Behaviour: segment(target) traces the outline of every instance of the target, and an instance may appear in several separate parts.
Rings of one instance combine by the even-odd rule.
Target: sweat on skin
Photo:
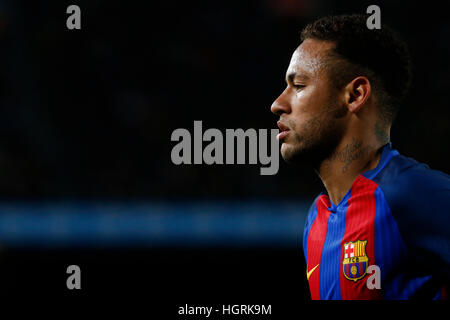
[[[209,165],[216,164],[246,164],[246,141],[248,141],[248,164],[258,164],[258,162],[267,167],[260,167],[260,175],[273,175],[277,173],[279,168],[279,144],[277,137],[279,129],[270,129],[270,156],[268,153],[268,129],[248,129],[244,131],[243,129],[225,129],[225,150],[226,154],[224,160],[224,138],[223,134],[220,130],[213,128],[207,129],[204,133],[202,127],[202,121],[194,121],[194,131],[193,140],[190,132],[187,129],[179,128],[173,131],[171,137],[171,141],[179,142],[173,147],[171,154],[172,162],[177,165],[184,164],[192,164],[192,139],[193,141],[193,164],[200,164],[204,163]],[[203,148],[203,142],[210,142]]]

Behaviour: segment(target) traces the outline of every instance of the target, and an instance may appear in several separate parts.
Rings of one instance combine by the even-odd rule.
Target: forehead
[[[324,41],[311,39],[307,39],[294,51],[287,71],[287,75],[292,74],[302,74],[307,76],[311,76],[318,75],[323,68],[322,68],[326,60],[327,55],[329,50],[333,48],[334,44],[329,41]]]

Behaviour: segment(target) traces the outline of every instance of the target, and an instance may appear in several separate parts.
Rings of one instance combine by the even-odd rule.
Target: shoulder
[[[450,208],[444,205],[450,205],[450,176],[440,171],[430,169],[426,164],[420,163],[413,159],[400,155],[392,158],[390,162],[385,167],[373,180],[377,183],[382,190],[392,210],[408,210],[410,214],[428,212],[445,211],[447,219],[449,218],[448,212]]]
[[[304,228],[303,237],[303,246],[305,257],[306,260],[307,245],[307,241],[309,233],[309,231],[311,228],[312,224],[317,216],[317,203],[318,199],[322,196],[321,192],[314,200],[312,204],[309,209],[306,219]]]
[[[419,254],[425,253],[446,262],[447,268],[450,261],[450,176],[442,172],[430,169],[427,165],[401,155],[396,155],[373,180],[377,183],[385,198],[391,213],[408,248]]]
[[[317,203],[318,199],[322,196],[323,193],[320,193],[314,200],[309,209],[305,224],[305,230],[309,230],[311,226],[317,215]]]

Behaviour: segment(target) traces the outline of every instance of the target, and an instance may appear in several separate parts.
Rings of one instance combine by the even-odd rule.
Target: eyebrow
[[[304,74],[293,72],[294,73],[289,73],[286,78],[288,81],[292,83],[295,78],[299,78],[301,80],[307,80],[310,78],[305,74]]]

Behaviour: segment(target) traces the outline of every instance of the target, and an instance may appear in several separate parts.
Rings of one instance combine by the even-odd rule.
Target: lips
[[[285,138],[288,134],[290,130],[287,126],[282,123],[280,122],[282,121],[278,121],[277,124],[279,128],[281,131],[277,136],[277,140],[280,141]]]

